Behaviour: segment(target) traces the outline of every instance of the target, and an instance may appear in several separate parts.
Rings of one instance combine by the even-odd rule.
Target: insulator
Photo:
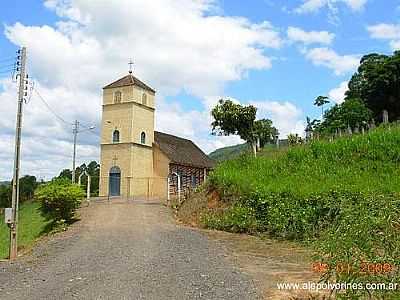
[[[21,58],[20,54],[19,56],[18,54],[17,59],[20,60]]]
[[[21,52],[21,50],[18,50],[17,53],[20,54]]]
[[[16,61],[16,65],[18,65],[19,67],[20,63],[19,60],[17,63]]]
[[[20,71],[20,68],[18,67],[17,66],[16,71]]]

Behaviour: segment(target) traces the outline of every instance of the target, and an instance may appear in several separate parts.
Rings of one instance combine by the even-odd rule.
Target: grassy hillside
[[[345,273],[335,271],[337,266],[343,264],[351,266],[351,270],[359,270],[364,262],[397,266],[400,262],[400,127],[392,127],[391,129],[379,128],[365,135],[358,135],[342,138],[333,142],[315,142],[307,146],[294,147],[277,155],[261,155],[257,158],[247,156],[221,163],[209,177],[208,189],[213,202],[218,199],[219,205],[208,205],[203,213],[201,218],[204,225],[211,228],[237,232],[264,232],[277,237],[311,242],[317,251],[318,259],[331,266],[324,278],[364,284],[373,281],[385,282],[398,281],[399,274],[380,272],[361,274],[357,271]],[[342,297],[352,296],[354,300],[366,295],[361,291],[350,291]],[[384,299],[398,299],[399,294]]]
[[[21,205],[20,209],[19,220],[19,229],[18,244],[19,248],[29,247],[41,234],[45,232],[47,223],[38,211],[39,203],[35,202],[26,202]],[[4,215],[0,215],[0,259],[8,257],[9,237],[9,229],[5,223],[4,225]]]
[[[216,161],[222,161],[232,159],[237,157],[242,153],[249,150],[248,144],[244,143],[245,144],[240,144],[232,146],[221,148],[218,149],[210,153],[208,156]]]
[[[251,150],[246,142],[245,144],[240,144],[232,146],[230,146],[218,149],[210,153],[208,156],[216,161],[221,162],[221,161],[230,160],[234,159],[238,157],[242,154],[251,153]],[[260,154],[263,155],[269,155],[270,153],[271,152],[276,153],[276,145],[274,144],[268,144],[261,150]],[[288,148],[287,147],[287,140],[281,140],[280,145],[280,150]]]

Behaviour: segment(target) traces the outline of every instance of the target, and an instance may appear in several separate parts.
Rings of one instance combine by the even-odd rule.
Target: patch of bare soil
[[[210,239],[217,241],[226,251],[230,259],[246,273],[252,277],[261,291],[264,299],[294,299],[292,300],[324,299],[324,295],[320,294],[312,294],[306,290],[288,290],[278,289],[277,283],[300,284],[311,282],[318,283],[319,278],[319,274],[312,271],[311,251],[302,247],[297,244],[285,241],[281,241],[242,234],[234,234],[220,231],[200,230],[208,235]],[[225,204],[221,202],[217,193],[196,192],[180,207],[177,213],[177,217],[179,221],[193,227],[201,227],[200,220],[201,214],[211,210],[216,211],[224,208]]]
[[[320,294],[312,294],[308,291],[296,290],[279,290],[277,284],[280,283],[297,283],[301,284],[309,282],[313,282],[317,283],[319,278],[318,274],[312,271],[311,265],[312,263],[310,250],[302,248],[294,243],[280,241],[241,234],[234,234],[225,232],[204,230],[211,239],[217,241],[225,249],[233,263],[240,267],[242,271],[251,276],[261,291],[264,299],[291,299],[295,300],[312,299],[323,299],[324,295]]]

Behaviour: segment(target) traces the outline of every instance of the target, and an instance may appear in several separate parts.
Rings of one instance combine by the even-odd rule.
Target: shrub
[[[208,228],[227,231],[236,233],[253,232],[257,231],[257,222],[254,215],[253,211],[249,208],[244,206],[239,205],[235,205],[228,208],[221,213],[214,214],[212,213],[206,213],[201,216],[201,222]]]
[[[40,210],[43,216],[47,219],[56,222],[60,222],[71,223],[75,216],[76,211],[79,207],[84,196],[84,191],[77,185],[70,183],[69,180],[63,179],[57,179],[38,187],[35,192],[35,199],[40,202]]]
[[[250,232],[254,230],[254,223],[259,231],[267,232],[274,236],[312,242],[315,247],[318,259],[330,267],[330,271],[323,275],[323,279],[350,283],[399,282],[400,272],[373,273],[360,274],[353,270],[360,270],[365,263],[380,266],[387,264],[400,267],[400,126],[393,126],[389,129],[379,128],[364,135],[356,135],[339,139],[333,142],[316,141],[308,145],[291,148],[285,153],[272,159],[261,156],[257,158],[247,157],[221,163],[208,177],[209,190],[218,192],[224,201],[233,207],[222,213],[209,213],[205,218],[205,223],[208,227],[231,231]],[[390,291],[349,290],[336,296],[348,299],[364,299],[369,293],[375,298],[392,296]],[[336,268],[345,265],[353,271],[346,273]],[[400,299],[398,290],[393,299]]]

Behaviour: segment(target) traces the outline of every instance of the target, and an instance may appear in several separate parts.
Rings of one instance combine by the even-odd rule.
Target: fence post
[[[88,203],[90,200],[90,192],[91,188],[90,187],[91,183],[91,179],[90,175],[87,175],[87,199]]]
[[[170,179],[171,178],[167,177],[167,200],[169,204],[170,201]]]

